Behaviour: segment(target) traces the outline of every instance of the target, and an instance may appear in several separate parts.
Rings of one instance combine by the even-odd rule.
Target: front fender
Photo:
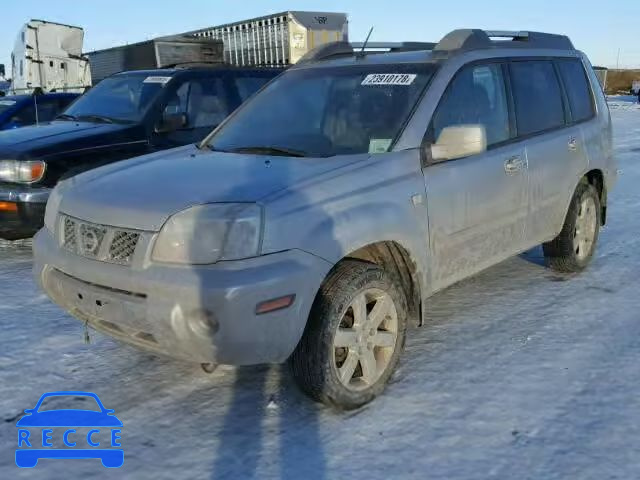
[[[428,272],[428,225],[425,195],[425,187],[418,152],[412,150],[371,156],[356,166],[302,185],[292,186],[286,193],[265,201],[265,227],[263,243],[263,254],[289,249],[299,249],[320,257],[334,264],[358,249],[371,244],[386,241],[395,241],[407,250],[422,273]]]

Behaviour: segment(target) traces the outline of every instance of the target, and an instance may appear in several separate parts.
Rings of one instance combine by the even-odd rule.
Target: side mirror
[[[457,126],[444,127],[435,143],[431,147],[431,157],[434,162],[461,158],[485,152],[487,148],[486,131],[484,125],[461,125]]]
[[[177,114],[171,113],[173,114],[164,114],[161,120],[155,129],[155,133],[168,133],[173,132],[179,130],[183,128],[187,125],[187,118],[186,114],[179,113]]]

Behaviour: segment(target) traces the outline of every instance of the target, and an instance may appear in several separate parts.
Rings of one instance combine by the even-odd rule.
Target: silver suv
[[[198,145],[190,145],[107,166],[61,182],[53,192],[46,209],[46,227],[35,237],[35,276],[52,299],[89,326],[136,346],[190,361],[242,365],[289,360],[297,382],[311,397],[341,408],[357,408],[379,395],[396,367],[409,327],[420,325],[425,317],[425,300],[435,292],[540,243],[551,268],[564,272],[582,271],[593,257],[600,227],[605,221],[607,194],[616,179],[609,112],[596,77],[586,57],[564,36],[531,32],[491,32],[458,29],[435,44],[350,45],[342,42],[322,47],[270,83]]]

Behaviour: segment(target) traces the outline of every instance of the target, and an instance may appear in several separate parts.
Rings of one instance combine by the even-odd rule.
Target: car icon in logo
[[[122,423],[114,414],[114,410],[106,409],[95,393],[76,391],[46,392],[39,400],[34,408],[25,410],[26,415],[19,420],[16,425],[19,429],[18,448],[15,453],[16,466],[26,468],[35,467],[39,459],[80,459],[91,458],[100,459],[104,467],[115,468],[122,466],[124,459],[123,450],[119,442]],[[44,401],[53,397],[67,397],[73,401],[94,399],[99,410],[92,410],[77,408],[45,410],[41,408]],[[66,448],[53,448],[54,429]],[[110,440],[110,448],[103,448],[100,441],[106,434]],[[80,433],[77,429],[84,430],[88,429],[86,435]],[[83,448],[85,439],[87,448]]]

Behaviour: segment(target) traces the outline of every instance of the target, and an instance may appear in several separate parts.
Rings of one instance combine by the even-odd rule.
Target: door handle
[[[504,165],[504,169],[507,174],[512,174],[516,173],[522,169],[525,165],[525,161],[519,156],[514,156],[505,161]]]
[[[576,151],[577,149],[577,141],[575,137],[571,137],[568,142],[568,147],[569,151]]]

